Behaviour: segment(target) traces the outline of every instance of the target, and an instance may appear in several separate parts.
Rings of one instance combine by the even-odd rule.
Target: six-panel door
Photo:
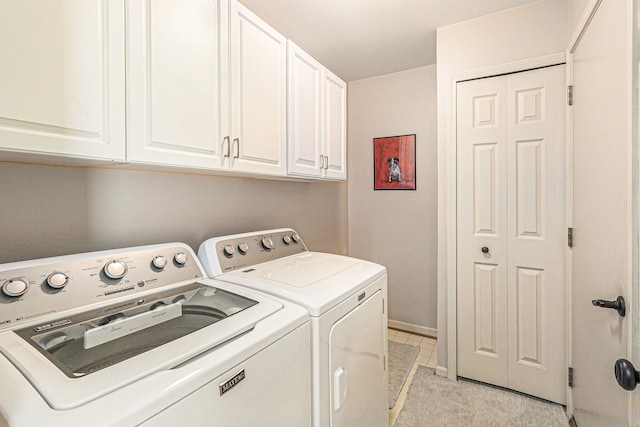
[[[564,273],[565,213],[564,66],[558,66],[504,76],[458,83],[458,113],[457,122],[458,150],[457,214],[458,252],[458,373],[462,376],[510,388],[560,403],[566,403],[566,290]]]

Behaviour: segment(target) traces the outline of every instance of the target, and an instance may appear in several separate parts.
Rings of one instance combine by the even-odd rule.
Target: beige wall
[[[280,227],[294,227],[311,250],[347,254],[347,183],[303,183],[217,177],[198,175],[37,166],[0,163],[0,263],[95,250],[176,241],[188,243],[195,251],[203,240],[216,235]]]
[[[436,248],[437,230],[436,225],[437,173],[436,150],[436,70],[435,65],[349,83],[348,120],[349,255],[384,264],[388,270],[389,315],[390,325],[435,336],[436,332]],[[416,134],[416,191],[373,191],[373,137]]]
[[[577,28],[585,14],[587,10],[591,11],[592,7],[590,6],[597,0],[569,0],[569,28],[568,26],[569,34],[568,32],[569,37],[575,34]]]
[[[564,53],[566,49],[568,28],[568,0],[543,0],[523,6],[438,29],[437,36],[438,113],[438,295],[438,373],[446,374],[449,342],[447,338],[448,292],[447,226],[456,226],[448,220],[448,161],[456,161],[448,158],[448,148],[453,142],[451,138],[451,130],[455,122],[452,94],[455,74],[478,72],[499,66],[505,66],[521,61]]]

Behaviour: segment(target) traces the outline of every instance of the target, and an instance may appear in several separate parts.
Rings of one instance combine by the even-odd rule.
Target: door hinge
[[[573,104],[573,85],[569,85],[568,87],[567,85],[567,104],[570,106],[574,105]]]
[[[573,248],[574,244],[574,229],[572,228],[568,228],[567,231],[568,231],[567,236],[567,243],[569,248]]]
[[[568,367],[568,385],[571,389],[573,387],[574,383],[574,371],[572,367]]]

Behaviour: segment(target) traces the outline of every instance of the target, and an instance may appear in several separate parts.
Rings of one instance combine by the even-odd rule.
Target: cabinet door
[[[96,0],[79,1],[67,0],[46,1],[28,0],[3,0],[0,4],[0,38],[2,42],[2,65],[0,69],[0,149],[25,153],[37,153],[106,160],[124,160],[125,133],[124,114],[124,1]],[[1,159],[13,158],[6,153],[0,155]]]
[[[208,168],[222,167],[221,149],[227,149],[226,140],[223,148],[221,133],[220,77],[221,63],[221,36],[225,22],[220,0],[187,0],[177,2],[173,0],[130,0],[128,4],[127,67],[127,113],[128,161],[136,163],[146,163]]]
[[[346,179],[346,108],[347,84],[325,68],[323,71],[324,105],[324,147],[323,151],[326,158],[324,165],[324,176],[331,179],[343,180]]]
[[[292,42],[288,41],[288,163],[288,170],[290,175],[298,175],[320,177],[322,172],[323,162],[321,147],[322,139],[322,65]]]
[[[273,175],[286,175],[286,39],[238,2],[234,0],[231,2],[230,59],[231,98],[231,170],[261,173]]]

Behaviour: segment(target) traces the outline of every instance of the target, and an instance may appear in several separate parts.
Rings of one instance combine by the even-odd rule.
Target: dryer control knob
[[[245,254],[248,252],[249,248],[249,246],[245,243],[243,242],[238,245],[238,249],[240,253]]]
[[[174,259],[175,262],[180,265],[185,265],[188,259],[187,255],[184,253],[180,252],[175,254]]]
[[[297,243],[300,241],[300,236],[296,233],[294,233],[291,237],[294,242]]]
[[[112,279],[121,279],[127,274],[128,268],[125,262],[121,260],[111,260],[102,268],[106,276]]]
[[[12,297],[17,297],[22,295],[26,293],[29,288],[29,284],[27,280],[22,278],[14,278],[5,282],[2,286],[2,292],[6,295]]]
[[[274,244],[271,238],[267,237],[264,237],[261,241],[262,246],[266,249],[269,250],[273,249],[274,245]]]
[[[152,259],[152,265],[156,268],[162,270],[167,265],[167,261],[166,257],[160,255],[156,256]]]
[[[283,242],[287,245],[289,245],[290,244],[292,240],[290,236],[286,235],[282,238]]]
[[[233,256],[235,253],[235,249],[233,246],[233,245],[228,244],[227,246],[226,244],[223,250],[224,254],[229,257]]]
[[[57,271],[52,273],[47,277],[46,282],[49,286],[55,289],[60,289],[65,287],[68,283],[69,278],[66,274],[62,272]]]

